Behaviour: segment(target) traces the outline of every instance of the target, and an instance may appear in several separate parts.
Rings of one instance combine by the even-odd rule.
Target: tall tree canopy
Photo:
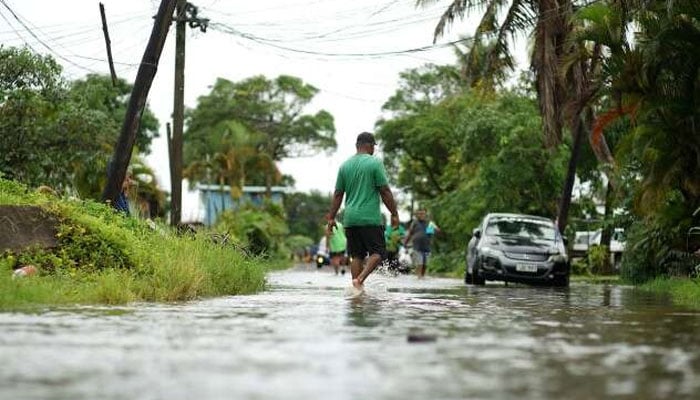
[[[83,197],[92,197],[98,194],[95,190],[105,176],[107,162],[118,134],[129,89],[127,82],[119,81],[118,88],[113,88],[110,80],[107,76],[90,75],[80,81],[68,82],[62,78],[60,65],[51,57],[36,54],[26,48],[0,47],[0,172],[8,178],[18,180],[31,186],[49,185],[57,189],[75,190]],[[156,134],[158,122],[150,111],[146,108],[142,125],[141,147],[148,149],[151,140]]]
[[[71,82],[70,87],[70,99],[84,108],[107,115],[111,123],[102,129],[109,130],[116,137],[122,125],[126,111],[129,97],[131,93],[133,85],[128,83],[123,79],[119,78],[115,87],[109,75],[88,74],[85,78]],[[159,136],[159,122],[148,106],[142,113],[136,139],[135,146],[140,153],[149,154],[152,140]]]
[[[381,143],[385,161],[396,184],[412,193],[415,200],[428,206],[446,235],[446,242],[442,243],[443,249],[462,251],[463,243],[484,213],[492,211],[523,212],[554,217],[564,171],[567,147],[563,146],[554,151],[546,149],[541,132],[541,122],[534,99],[528,95],[506,92],[483,94],[471,90],[446,92],[430,101],[424,95],[407,95],[413,93],[423,93],[418,75],[425,74],[432,76],[433,67],[408,72],[402,75],[405,79],[398,92],[385,106],[385,111],[393,110],[391,116],[377,122],[377,135]]]
[[[283,75],[271,80],[263,76],[255,76],[239,82],[218,78],[209,94],[199,98],[196,108],[187,112],[187,129],[185,133],[185,163],[190,171],[189,177],[195,181],[206,181],[206,174],[194,174],[194,165],[208,163],[209,176],[224,175],[232,176],[226,183],[234,185],[257,183],[270,185],[282,178],[274,164],[284,158],[314,154],[319,151],[335,149],[335,129],[332,115],[324,110],[305,115],[304,110],[318,92],[316,88],[295,77]],[[220,167],[211,164],[211,160],[226,158],[231,166],[257,164],[257,168],[248,168],[249,172],[233,171],[222,173]],[[263,171],[263,182],[258,182],[255,176],[249,173]]]
[[[110,136],[102,127],[109,122],[105,114],[86,109],[71,101],[66,83],[61,76],[61,67],[49,56],[42,56],[25,49],[0,47],[0,170],[6,177],[21,181],[31,186],[50,185],[60,189],[71,186],[73,175],[78,167],[97,162],[95,155],[102,153],[108,144]]]

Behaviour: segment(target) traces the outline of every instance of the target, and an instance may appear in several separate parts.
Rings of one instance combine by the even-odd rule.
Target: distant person
[[[132,172],[127,170],[126,174],[122,183],[120,191],[115,201],[112,205],[114,209],[130,217],[130,212],[128,200],[128,192],[134,184],[133,179]],[[111,160],[108,164],[108,171],[113,167],[113,163]]]
[[[393,227],[391,224],[387,224],[385,228],[385,238],[387,255],[387,259],[390,265],[394,263],[398,262],[398,253],[402,246],[406,233],[404,228],[400,223],[397,227]]]
[[[419,277],[424,277],[429,256],[431,252],[431,244],[432,238],[436,233],[440,231],[439,227],[431,221],[427,219],[427,211],[423,208],[416,211],[416,219],[413,220],[409,228],[407,237],[404,243],[406,246],[410,241],[412,246],[411,252],[411,256],[413,264]]]
[[[356,295],[362,294],[364,287],[364,282],[386,255],[385,242],[380,207],[380,199],[391,213],[391,226],[398,226],[399,222],[396,203],[388,185],[387,174],[382,162],[373,156],[376,142],[372,133],[364,132],[357,136],[356,143],[357,153],[342,164],[338,171],[332,203],[327,218],[328,229],[332,229],[336,224],[335,219],[344,197],[347,193],[345,201],[344,223],[349,255],[352,259],[351,266],[352,284]],[[366,258],[366,267],[361,268]]]
[[[326,245],[329,251],[330,263],[333,266],[336,276],[339,272],[340,268],[344,263],[345,256],[347,245],[347,240],[342,223],[335,221],[335,226],[328,225],[325,232],[326,238]],[[346,273],[343,265],[342,274]]]
[[[119,211],[123,212],[125,215],[130,216],[130,210],[128,200],[128,194],[130,190],[134,185],[133,177],[131,172],[127,172],[115,205],[115,208]]]

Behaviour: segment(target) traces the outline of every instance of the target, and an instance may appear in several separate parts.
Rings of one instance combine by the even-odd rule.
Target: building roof
[[[195,187],[199,190],[203,191],[226,192],[230,192],[231,188],[229,185],[215,185],[199,184]],[[268,189],[264,186],[242,186],[242,193],[263,193]],[[291,193],[292,189],[286,186],[272,186],[270,189],[271,192],[280,193]]]

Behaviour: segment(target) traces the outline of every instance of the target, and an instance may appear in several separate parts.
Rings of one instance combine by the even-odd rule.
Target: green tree
[[[105,124],[102,129],[108,132],[116,140],[123,122],[130,94],[133,86],[121,78],[117,80],[117,85],[113,86],[111,78],[107,75],[89,74],[84,78],[70,83],[69,98],[83,108],[101,112],[109,117],[109,124]],[[147,105],[141,116],[139,127],[137,134],[135,145],[139,152],[149,154],[152,140],[158,137],[159,121]]]
[[[66,84],[61,77],[61,67],[49,56],[42,56],[25,49],[0,47],[0,154],[0,171],[8,178],[21,181],[31,186],[49,185],[59,189],[70,188],[77,168],[98,162],[99,155],[103,154],[110,137],[101,127],[109,123],[107,116],[100,112],[84,108],[70,100]]]
[[[383,104],[383,111],[390,114],[376,122],[377,135],[381,142],[389,175],[394,183],[414,194],[419,199],[428,198],[452,188],[440,179],[446,164],[450,149],[455,145],[451,140],[453,114],[458,111],[448,103],[438,106],[442,102],[460,93],[463,89],[459,71],[454,66],[440,66],[429,64],[422,67],[406,70],[400,74],[399,89]]]
[[[323,216],[327,213],[331,200],[331,195],[324,195],[317,191],[313,191],[310,193],[292,193],[285,196],[284,206],[291,235],[299,235],[311,238],[315,243],[322,238],[324,230]]]
[[[98,198],[106,178],[106,166],[119,130],[130,86],[121,79],[117,88],[113,88],[109,77],[91,74],[82,80],[67,83],[61,76],[61,68],[53,58],[36,54],[27,49],[0,47],[0,154],[0,172],[9,178],[21,181],[31,186],[48,185],[60,190],[75,192],[84,198]],[[162,210],[163,194],[158,190],[153,173],[137,160],[132,165],[137,181],[142,177],[138,187],[139,200],[144,202],[147,197],[155,209]],[[143,118],[141,144],[147,149],[157,130],[158,122],[150,111],[146,110]]]
[[[455,189],[434,198],[427,202],[443,229],[451,239],[451,248],[462,250],[463,239],[470,236],[472,230],[486,212],[520,212],[555,218],[557,205],[556,201],[561,188],[566,158],[566,147],[562,147],[555,154],[547,150],[540,129],[541,124],[535,101],[505,92],[492,100],[474,99],[475,95],[465,95],[462,100],[462,111],[455,120],[455,135],[461,142],[453,151],[445,178],[453,182]]]
[[[285,158],[309,155],[319,151],[334,149],[336,145],[333,118],[327,111],[321,110],[314,114],[303,114],[304,110],[318,92],[316,88],[295,77],[283,75],[271,80],[259,75],[236,83],[220,78],[215,82],[210,94],[200,97],[196,108],[187,112],[187,130],[185,134],[185,161],[186,165],[213,157],[219,150],[216,140],[211,140],[210,136],[221,137],[223,126],[233,122],[256,138],[255,143],[259,162],[275,163]],[[265,171],[265,183],[268,187],[281,177],[276,169],[269,166]]]
[[[518,33],[525,33],[533,38],[531,58],[531,65],[534,75],[546,146],[553,150],[563,142],[563,130],[568,125],[573,138],[569,167],[559,205],[558,220],[560,229],[565,229],[582,138],[586,129],[592,122],[591,110],[587,106],[587,100],[590,96],[590,65],[582,62],[570,66],[569,70],[561,70],[564,61],[580,50],[569,40],[573,27],[571,20],[575,9],[580,2],[575,0],[452,0],[436,26],[434,38],[443,34],[446,26],[473,10],[478,9],[484,10],[473,36],[474,43],[466,57],[465,67],[475,69],[470,74],[488,82],[502,74],[503,69],[512,70],[515,66],[510,43]],[[488,43],[486,54],[481,58],[476,55],[484,53],[482,43]],[[436,0],[418,0],[418,4],[432,3]],[[600,151],[605,154],[611,153],[605,148]],[[599,141],[601,147],[606,143]]]

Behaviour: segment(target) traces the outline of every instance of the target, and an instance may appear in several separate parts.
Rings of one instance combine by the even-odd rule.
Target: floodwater
[[[0,399],[379,399],[671,399],[700,398],[700,313],[671,306],[664,298],[658,298],[627,287],[574,284],[568,290],[497,284],[468,288],[460,280],[374,274],[368,279],[367,294],[355,300],[345,296],[350,278],[309,267],[269,274],[269,290],[258,295],[227,297],[170,305],[138,304],[122,307],[87,307],[53,310],[37,314],[0,313]]]

